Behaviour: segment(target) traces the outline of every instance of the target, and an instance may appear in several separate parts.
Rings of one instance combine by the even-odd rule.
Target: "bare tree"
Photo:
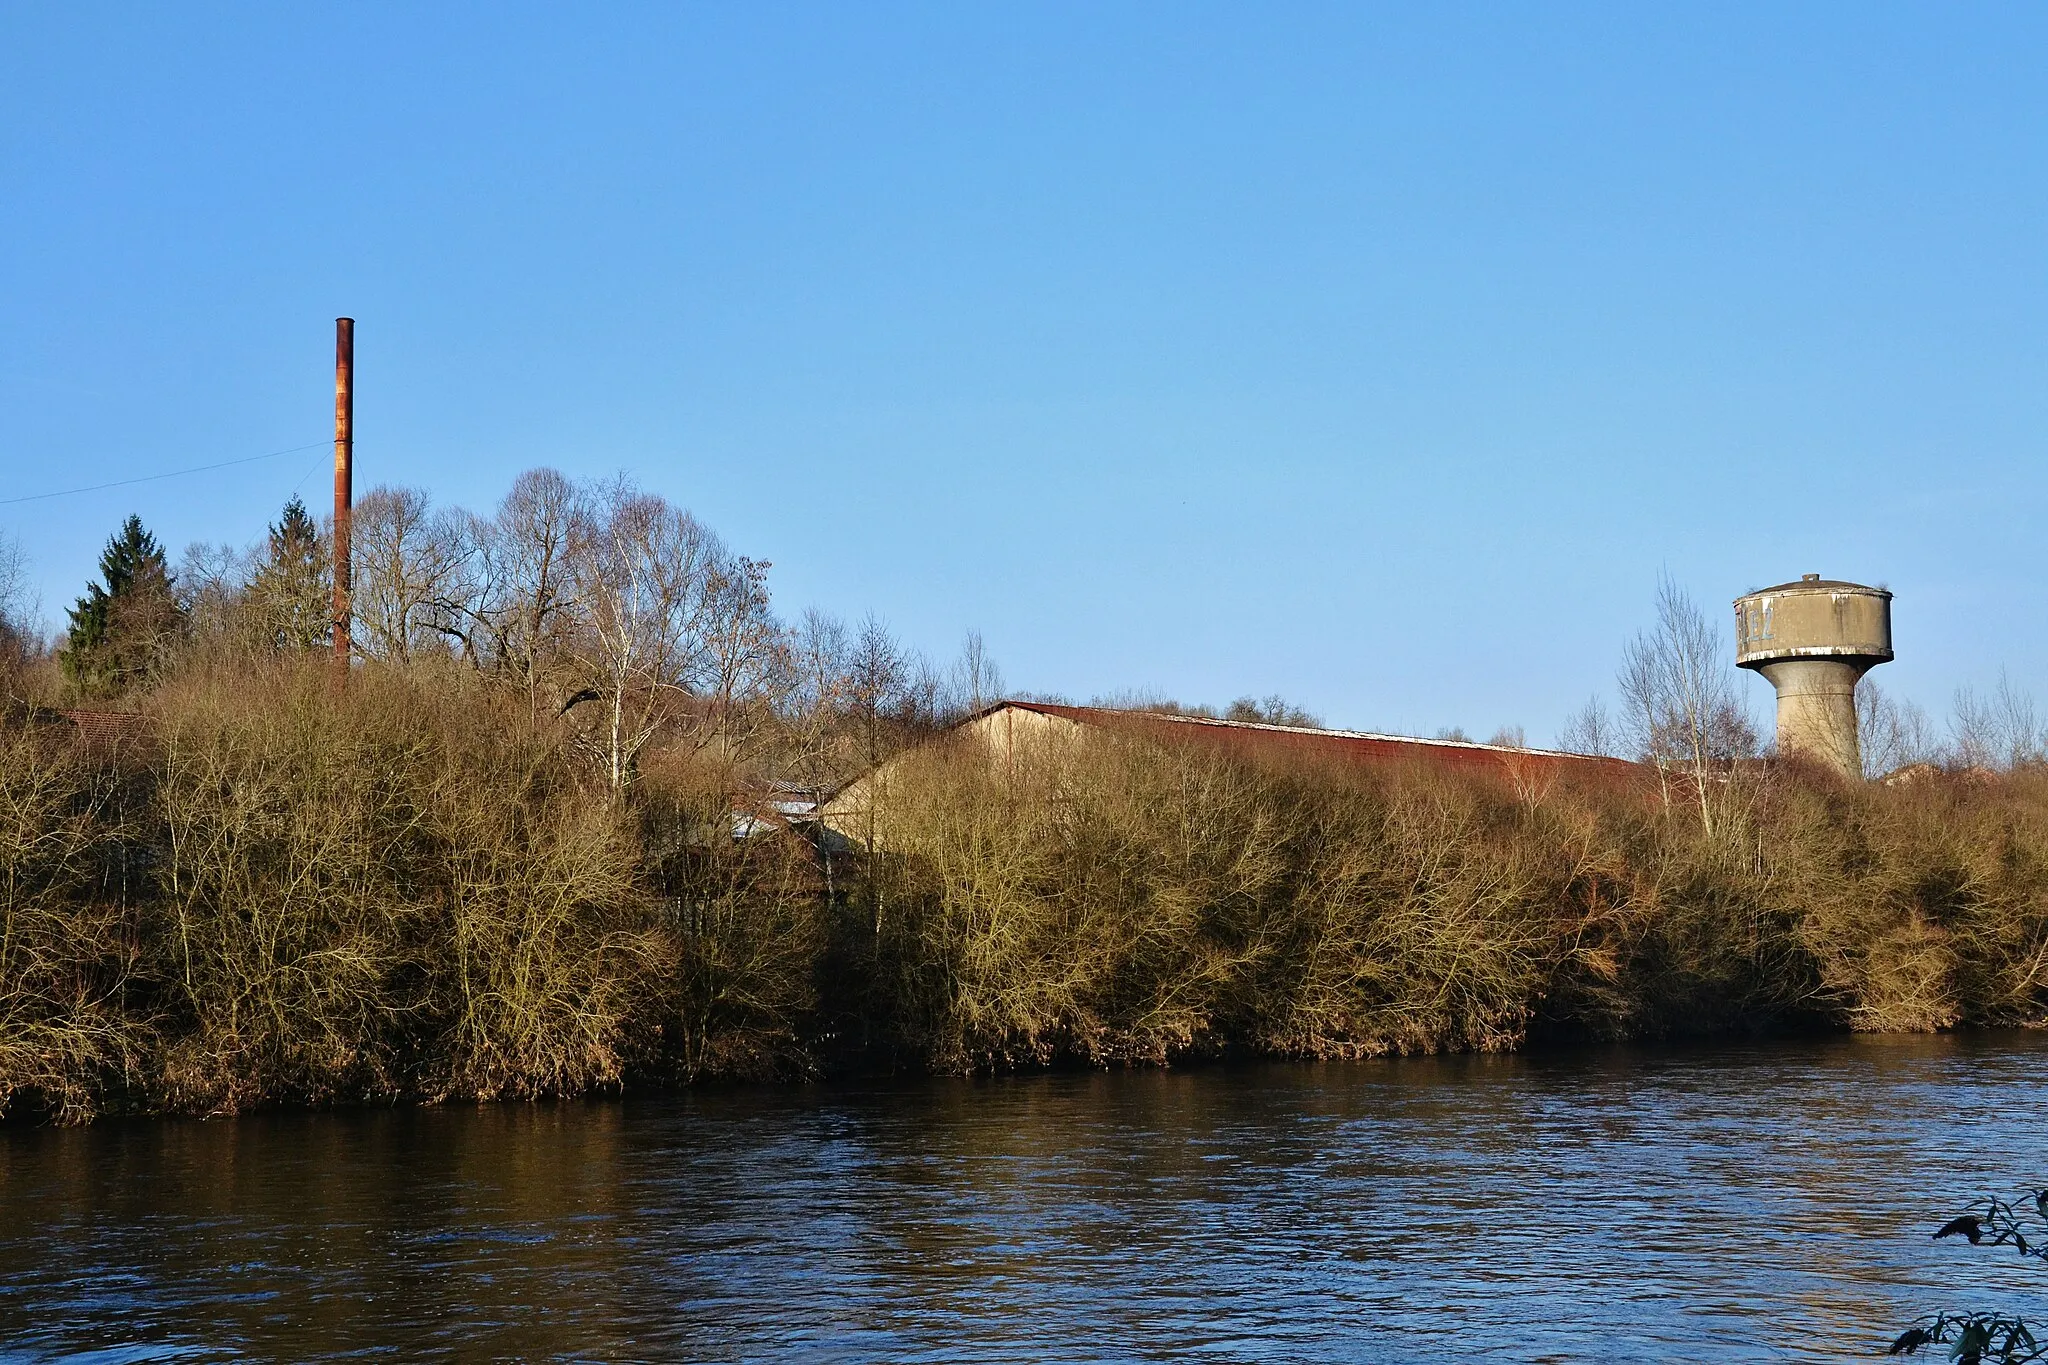
[[[729,758],[738,758],[773,717],[772,693],[776,680],[785,675],[783,630],[773,616],[767,578],[770,563],[729,555],[714,541],[713,554],[706,560],[698,633],[687,653],[683,687],[699,700],[697,738],[700,747],[716,739]]]
[[[1916,764],[1938,761],[1940,754],[1927,713],[1913,701],[1896,699],[1880,687],[1875,680],[1866,676],[1858,685],[1856,691],[1859,748],[1866,777],[1876,778]]]
[[[1757,735],[1741,706],[1727,644],[1694,600],[1667,574],[1659,579],[1654,629],[1638,635],[1626,646],[1619,684],[1625,707],[1625,727],[1638,752],[1667,778],[1675,773],[1697,804],[1705,833],[1713,838],[1729,800],[1733,761],[1755,756]]]
[[[0,531],[0,621],[22,631],[28,629],[28,618],[34,607],[30,591],[29,566],[26,553],[17,539]]]
[[[1222,719],[1300,728],[1323,728],[1320,717],[1278,694],[1270,694],[1262,699],[1244,695],[1232,701],[1222,712]],[[1208,708],[1196,707],[1190,713],[1198,713]]]
[[[847,658],[845,696],[859,732],[864,763],[871,769],[894,747],[889,741],[892,720],[901,718],[909,707],[913,660],[878,617],[871,614],[864,619],[852,642]]]
[[[969,714],[977,714],[1002,697],[1003,687],[1002,671],[988,654],[981,633],[970,630],[965,637],[960,655],[953,668],[951,686],[959,707]]]
[[[642,494],[622,479],[594,496],[589,534],[580,540],[574,560],[575,593],[584,619],[577,655],[589,684],[574,700],[600,700],[605,711],[603,766],[615,790],[630,782],[635,757],[665,724],[700,746],[723,742],[729,759],[768,715],[770,682],[781,674],[781,635],[770,610],[765,563],[732,556],[717,537],[689,514],[658,497]]]
[[[1621,742],[1605,705],[1598,696],[1594,696],[1576,713],[1567,720],[1556,739],[1557,747],[1562,751],[1598,756],[1618,756]]]
[[[589,495],[557,470],[542,468],[522,472],[492,518],[473,520],[468,531],[476,549],[478,589],[473,606],[478,658],[505,676],[526,695],[530,720],[538,724],[546,681],[567,664],[583,610],[575,562],[593,532]]]
[[[805,781],[822,786],[847,775],[849,765],[837,751],[841,732],[839,718],[849,707],[850,638],[842,620],[811,607],[790,632],[785,659],[787,678],[784,700],[791,749],[790,766]]]
[[[1988,696],[1980,697],[1971,686],[1960,687],[1955,695],[1951,729],[1957,760],[1965,766],[2002,770],[2048,761],[2048,726],[2043,725],[2031,695],[2016,687],[2002,669],[1996,687]]]
[[[176,602],[186,619],[188,638],[192,646],[203,652],[241,652],[250,644],[243,598],[250,573],[249,556],[226,543],[191,543],[184,551],[174,577]]]
[[[898,721],[909,731],[917,732],[941,727],[954,717],[955,708],[947,675],[922,651],[910,650],[906,655],[905,681],[898,709]]]
[[[621,479],[596,496],[590,534],[580,544],[575,566],[576,593],[585,608],[587,624],[579,657],[591,685],[577,696],[601,703],[604,717],[599,748],[601,764],[614,791],[622,791],[631,778],[634,761],[659,727],[662,690],[679,685],[702,597],[701,584],[716,546],[708,530],[658,497],[642,494]]]
[[[465,639],[464,624],[470,617],[472,551],[458,516],[434,516],[426,493],[416,489],[379,486],[356,503],[353,519],[354,641],[368,655],[401,665],[450,638]]]
[[[19,541],[0,531],[0,696],[13,694],[30,660],[40,648],[37,629],[31,620],[38,609],[29,586],[28,558]]]

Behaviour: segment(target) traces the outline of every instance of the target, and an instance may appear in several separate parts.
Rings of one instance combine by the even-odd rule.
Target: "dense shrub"
[[[635,846],[611,802],[589,799],[562,758],[453,684],[432,689],[400,676],[368,673],[338,697],[310,670],[283,668],[249,683],[195,680],[154,697],[149,843],[156,852],[155,889],[144,923],[172,1039],[163,1058],[166,1103],[231,1108],[266,1098],[321,1100],[407,1093],[487,1096],[569,1093],[621,1081],[640,993],[661,959],[636,882]]]
[[[1535,1035],[1635,1037],[1805,1026],[1907,1030],[2040,1021],[2048,1004],[2048,776],[1927,775],[1909,785],[1848,785],[1783,769],[1731,774],[1713,830],[1657,782],[1537,791],[1424,771],[1282,765],[1095,732],[997,767],[968,743],[935,741],[905,755],[875,798],[874,827],[827,837],[781,826],[766,801],[733,803],[748,784],[730,752],[651,749],[623,792],[584,762],[566,727],[460,669],[359,667],[345,688],[289,657],[217,673],[193,668],[147,695],[144,724],[111,743],[28,713],[0,733],[0,1112],[82,1118],[114,1108],[228,1112],[253,1105],[562,1095],[670,1079],[798,1077],[873,1065],[965,1072],[1054,1063],[1155,1064],[1230,1053],[1314,1057],[1517,1047]]]
[[[876,799],[880,844],[868,888],[879,958],[874,990],[904,1049],[945,1070],[997,1067],[1067,1056],[1090,1062],[1156,1061],[1225,1050],[1312,1057],[1516,1047],[1535,1031],[1613,1038],[1813,1026],[1884,1030],[2039,1021],[2048,1003],[2048,782],[2037,776],[1932,776],[1914,786],[1843,785],[1818,774],[1760,769],[1732,774],[1713,833],[1659,783],[1532,792],[1424,771],[1274,767],[1106,736],[997,772],[966,748],[929,746]]]
[[[818,1070],[813,1023],[819,1002],[819,981],[830,938],[830,885],[814,846],[778,827],[772,817],[733,802],[737,776],[724,766],[686,759],[649,765],[634,795],[645,877],[660,898],[660,929],[669,946],[664,977],[650,1006],[663,1034],[665,1064],[682,1078],[786,1078],[813,1074]]]
[[[127,992],[137,953],[127,892],[130,867],[113,773],[68,738],[16,728],[0,731],[0,1114],[22,1097],[67,1119],[89,1116],[107,1093],[120,1091],[145,1072],[153,1035],[151,1013]]]

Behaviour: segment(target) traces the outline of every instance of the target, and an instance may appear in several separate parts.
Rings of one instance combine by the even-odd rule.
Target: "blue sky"
[[[778,605],[876,614],[935,656],[979,628],[1014,686],[1078,697],[1139,687],[1198,701],[1280,692],[1342,725],[1417,730],[1521,724],[1540,740],[1611,676],[1665,569],[1708,605],[1809,570],[1892,586],[1900,660],[1877,677],[1940,712],[1955,686],[2048,666],[2048,575],[2038,551],[2048,474],[2048,9],[2012,6],[1221,6],[95,7],[0,3],[0,500],[322,442],[329,432],[333,316],[358,318],[358,486],[399,481],[483,509],[528,465],[637,476],[773,565]],[[51,618],[81,590],[104,538],[133,509],[168,543],[253,540],[295,487],[318,507],[327,456],[319,449],[208,474],[0,507],[0,529],[24,544]]]

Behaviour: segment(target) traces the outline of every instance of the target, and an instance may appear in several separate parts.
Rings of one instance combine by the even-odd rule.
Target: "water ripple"
[[[0,1131],[0,1356],[27,1361],[458,1359],[884,1361],[1830,1360],[1868,1353],[1915,1312],[1966,1301],[2033,1308],[2039,1297],[2022,1264],[1926,1238],[1945,1210],[1979,1193],[2048,1178],[2041,1149],[2048,1038],[2004,1035],[1486,1057],[693,1094],[619,1102]]]

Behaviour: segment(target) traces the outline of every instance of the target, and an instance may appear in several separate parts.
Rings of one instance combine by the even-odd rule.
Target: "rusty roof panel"
[[[1254,756],[1287,753],[1375,765],[1417,763],[1441,769],[1506,776],[1519,782],[1542,781],[1570,771],[1611,780],[1639,773],[1641,766],[1621,759],[1556,751],[1343,730],[1303,728],[1180,714],[1030,702],[1009,702],[990,709],[1006,706],[1093,725],[1139,727],[1161,736],[1176,735]]]

